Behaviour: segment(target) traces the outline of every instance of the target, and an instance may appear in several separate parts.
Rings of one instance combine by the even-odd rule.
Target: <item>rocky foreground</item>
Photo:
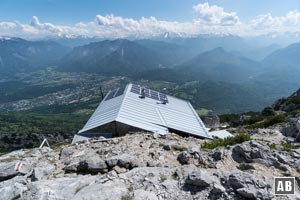
[[[86,199],[137,200],[176,199],[180,200],[189,199],[275,199],[273,191],[273,176],[296,176],[296,195],[281,197],[285,199],[300,199],[299,187],[300,183],[300,149],[295,149],[288,152],[273,150],[266,144],[265,140],[258,139],[227,147],[210,150],[200,149],[203,140],[192,138],[184,138],[174,134],[164,136],[137,133],[119,138],[92,140],[72,145],[68,145],[58,149],[52,149],[45,147],[40,149],[24,150],[15,151],[0,157],[0,200],[17,199],[39,200],[44,199]],[[272,132],[273,137],[280,136],[280,132],[276,133]]]

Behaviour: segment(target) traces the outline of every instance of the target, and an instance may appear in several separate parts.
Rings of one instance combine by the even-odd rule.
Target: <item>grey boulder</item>
[[[27,182],[26,178],[22,176],[17,176],[9,180],[1,182],[0,185],[0,200],[11,200],[15,199],[22,198],[22,196],[23,192],[27,190],[27,185],[26,187]]]
[[[143,189],[139,189],[134,191],[133,200],[158,200],[158,199],[154,192],[142,190]]]
[[[233,170],[226,179],[228,178],[227,183],[227,187],[232,188],[236,191],[235,192],[244,198],[251,198],[266,199],[271,199],[274,197],[271,185],[264,180],[256,178],[255,176],[249,173],[235,170]]]
[[[205,187],[209,187],[209,186],[219,182],[219,181],[216,176],[211,175],[207,172],[202,170],[200,171],[194,171],[189,174],[186,180],[186,183],[194,186]]]
[[[91,156],[85,157],[87,156],[84,156],[80,157],[74,157],[66,167],[66,169],[65,167],[66,172],[88,173],[92,174],[100,172],[104,172],[107,168],[107,166],[105,162],[100,158],[96,156]]]

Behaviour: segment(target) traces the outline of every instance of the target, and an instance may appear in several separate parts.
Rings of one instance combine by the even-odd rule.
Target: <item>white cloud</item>
[[[238,23],[239,23],[239,18],[235,12],[225,12],[223,7],[215,6],[216,5],[211,6],[206,2],[207,3],[200,4],[193,6],[193,8],[197,15],[197,19],[194,19],[197,21],[201,23],[212,25],[234,25]]]
[[[257,16],[257,17],[249,22],[249,26],[260,33],[276,32],[280,33],[289,32],[296,32],[300,30],[300,12],[297,10],[292,11],[288,12],[286,16],[282,16],[276,17],[272,16],[270,13]]]
[[[224,8],[206,3],[194,5],[192,9],[195,11],[195,18],[188,22],[165,21],[152,17],[147,18],[143,17],[139,19],[127,18],[112,15],[96,15],[94,20],[87,22],[80,22],[71,26],[40,22],[39,18],[34,16],[29,24],[25,24],[17,22],[0,22],[0,34],[4,36],[9,36],[20,37],[28,39],[35,39],[59,37],[77,37],[81,36],[88,37],[113,38],[124,38],[128,37],[145,38],[160,36],[164,35],[169,32],[169,35],[186,37],[195,36],[201,34],[230,34],[243,36],[267,34],[272,33],[298,32],[300,29],[300,12],[297,10],[289,12],[286,16],[275,17],[270,14],[264,14],[256,17],[248,22],[241,22],[237,13],[225,11]]]
[[[274,29],[280,29],[286,27],[292,28],[300,26],[300,12],[297,10],[288,12],[286,16],[277,17],[273,17],[270,13],[262,15],[257,16],[256,18],[250,21],[250,25],[254,28],[257,29],[266,29],[270,28]]]
[[[98,28],[109,33],[120,35],[122,37],[128,37],[133,36],[141,38],[142,37],[154,37],[160,35],[162,35],[167,32],[171,32],[173,35],[184,36],[198,33],[196,27],[191,23],[181,23],[174,21],[162,21],[158,20],[154,17],[147,18],[143,17],[141,19],[137,20],[130,18],[123,18],[118,16],[110,15],[103,16],[101,15],[97,15],[96,20],[99,26]]]

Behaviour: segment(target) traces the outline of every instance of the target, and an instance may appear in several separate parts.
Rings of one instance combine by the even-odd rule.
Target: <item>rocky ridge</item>
[[[57,149],[51,149],[47,147],[28,150],[19,150],[0,156],[0,199],[28,199],[32,200],[47,199],[104,199],[137,200],[176,199],[180,200],[187,199],[275,199],[273,192],[273,176],[295,176],[297,181],[296,195],[283,197],[287,199],[300,199],[299,189],[300,181],[300,149],[294,149],[288,152],[270,148],[265,140],[256,139],[232,146],[210,150],[201,149],[202,140],[190,137],[184,138],[174,134],[165,136],[137,133],[118,138],[108,139],[101,138],[71,145],[67,145]]]

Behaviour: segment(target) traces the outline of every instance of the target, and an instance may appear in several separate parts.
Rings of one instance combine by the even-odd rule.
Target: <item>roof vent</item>
[[[161,100],[162,105],[163,104],[167,104],[168,102],[168,100],[164,98],[162,99]]]
[[[141,90],[141,95],[138,97],[144,99],[146,96],[145,92],[145,88],[142,87]]]

